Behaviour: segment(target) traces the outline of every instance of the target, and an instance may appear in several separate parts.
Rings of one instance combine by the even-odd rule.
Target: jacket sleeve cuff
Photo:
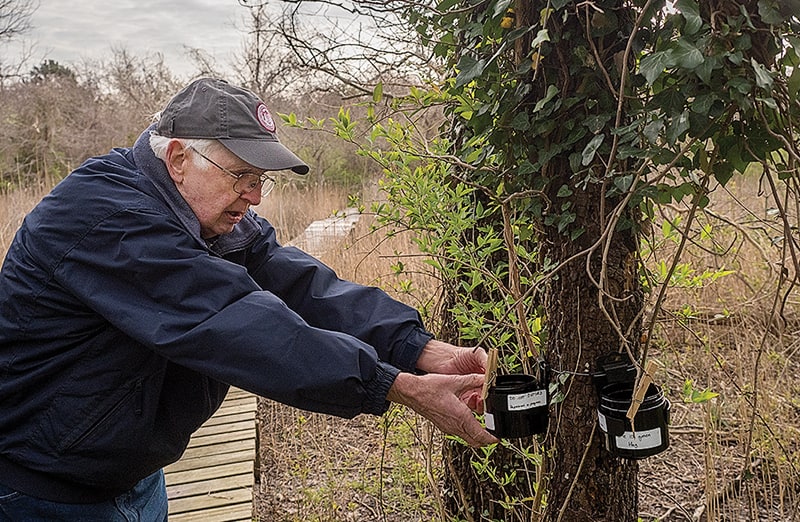
[[[394,354],[391,360],[392,364],[403,371],[415,372],[416,368],[416,364],[426,343],[433,338],[433,334],[420,327],[415,326],[409,332],[400,342],[394,351]]]
[[[399,369],[385,362],[379,361],[377,362],[375,378],[366,383],[366,403],[364,406],[363,413],[377,415],[381,415],[386,412],[390,404],[386,397],[397,376],[400,372]]]

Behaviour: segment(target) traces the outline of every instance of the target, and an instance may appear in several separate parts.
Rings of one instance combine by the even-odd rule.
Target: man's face
[[[180,164],[179,170],[169,169],[179,191],[200,222],[202,238],[206,239],[233,231],[234,227],[243,217],[250,206],[259,204],[261,200],[261,192],[257,189],[242,195],[234,191],[235,178],[231,175],[253,174],[257,176],[263,173],[240,159],[222,146],[215,147],[208,152],[202,154],[190,147],[185,147],[175,140],[174,145],[181,148],[169,152],[176,154],[175,158],[170,157],[168,161],[173,165]]]

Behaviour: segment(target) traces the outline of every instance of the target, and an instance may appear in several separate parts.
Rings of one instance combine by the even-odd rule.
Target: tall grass
[[[14,235],[21,224],[25,216],[50,190],[51,183],[50,183],[22,189],[4,192],[0,192],[0,253],[4,259]]]
[[[781,521],[800,520],[800,361],[800,319],[794,266],[781,240],[783,225],[776,217],[772,196],[760,189],[758,176],[740,178],[725,190],[717,187],[712,202],[693,233],[681,267],[673,278],[663,313],[659,316],[652,356],[664,364],[660,377],[672,402],[672,446],[666,453],[642,462],[642,510],[654,520]],[[653,235],[654,252],[646,261],[652,270],[673,254],[686,209],[677,206],[666,210]],[[790,209],[788,220],[796,223],[797,215]]]

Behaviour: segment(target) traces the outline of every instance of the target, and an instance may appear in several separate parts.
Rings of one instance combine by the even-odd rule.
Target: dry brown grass
[[[440,436],[425,420],[403,408],[393,408],[383,417],[362,416],[349,420],[295,410],[267,400],[260,400],[258,416],[261,434],[260,447],[261,466],[254,492],[255,510],[264,521],[276,522],[325,521],[390,521],[401,522],[438,519],[440,510],[438,505],[441,462],[438,449]],[[382,231],[374,229],[374,216],[363,214],[353,233],[320,257],[342,277],[364,284],[381,287],[398,299],[410,305],[425,308],[436,292],[436,281],[426,270],[407,238],[402,236],[387,239]],[[400,258],[406,269],[400,274],[391,268]],[[409,281],[414,290],[413,294],[407,292]]]
[[[778,276],[795,277],[792,262],[783,267],[778,264],[783,256],[780,227],[771,210],[775,202],[765,195],[758,196],[758,178],[739,180],[728,193],[719,188],[713,198],[712,213],[701,219],[710,233],[696,236],[683,258],[699,273],[723,269],[735,271],[713,283],[708,279],[698,287],[673,288],[659,317],[652,356],[663,364],[661,380],[672,402],[671,449],[642,463],[641,509],[647,520],[692,521],[800,521],[800,394],[800,321],[797,290]],[[695,389],[717,392],[720,396],[705,403],[686,402],[683,390],[685,381],[691,380]],[[660,249],[658,256],[667,257],[674,250],[671,246]],[[686,213],[676,207],[669,216]],[[796,214],[788,217],[796,223]]]
[[[25,216],[49,191],[52,184],[48,184],[15,191],[5,194],[0,192],[0,252],[4,259],[9,246],[18,228],[21,224]]]

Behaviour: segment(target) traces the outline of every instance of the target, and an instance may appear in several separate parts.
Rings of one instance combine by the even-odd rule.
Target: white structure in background
[[[303,234],[292,240],[288,243],[318,258],[350,234],[361,216],[357,208],[348,208],[325,219],[313,222],[306,228]]]

